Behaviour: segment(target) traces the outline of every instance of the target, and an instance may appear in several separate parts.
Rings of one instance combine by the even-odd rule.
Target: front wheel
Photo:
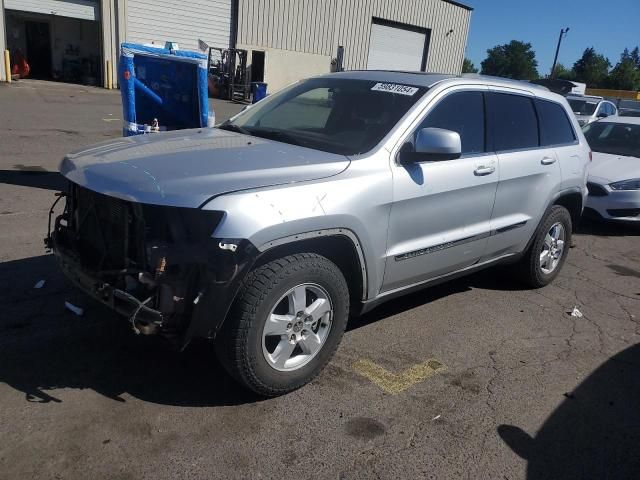
[[[342,337],[348,319],[349,301],[348,286],[339,268],[328,259],[317,254],[307,253],[292,255],[277,259],[259,267],[250,273],[216,341],[216,350],[219,358],[229,373],[241,383],[255,392],[267,396],[280,395],[298,388],[312,380],[324,367],[332,357]]]
[[[552,282],[559,273],[566,259],[571,244],[572,226],[571,217],[567,209],[558,205],[554,205],[538,228],[530,248],[520,264],[520,271],[523,281],[534,288],[539,288],[547,285]]]

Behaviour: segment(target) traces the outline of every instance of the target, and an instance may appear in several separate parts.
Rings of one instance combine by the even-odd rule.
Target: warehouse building
[[[298,79],[331,71],[335,67],[339,47],[343,47],[343,69],[383,69],[457,73],[461,71],[472,9],[460,3],[448,0],[178,0],[169,3],[146,0],[0,0],[0,49],[9,48],[14,65],[23,60],[29,65],[30,77],[90,84],[117,85],[117,67],[118,45],[123,41],[163,45],[168,41],[176,42],[181,49],[197,50],[200,40],[213,47],[247,49],[250,79],[266,81],[273,92]],[[3,64],[1,76],[6,78]]]

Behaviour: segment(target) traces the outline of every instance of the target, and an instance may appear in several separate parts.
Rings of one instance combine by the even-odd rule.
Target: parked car
[[[605,118],[609,116],[615,116],[618,114],[616,106],[611,102],[600,97],[595,96],[577,95],[568,95],[566,98],[572,110],[576,116],[580,125],[583,126],[595,121],[601,118]]]
[[[586,206],[604,219],[627,222],[640,222],[640,118],[632,117],[612,117],[590,124],[584,128],[584,133],[593,151],[593,161],[589,167],[588,186],[589,194]]]
[[[278,395],[304,385],[323,369],[339,345],[349,316],[361,314],[394,297],[499,263],[512,263],[532,288],[547,285],[558,275],[568,253],[573,226],[583,211],[589,147],[565,99],[537,86],[507,80],[412,73],[363,71],[332,74],[301,81],[263,100],[216,128],[131,137],[83,149],[64,158],[59,169],[69,181],[64,212],[56,219],[48,241],[65,273],[81,288],[128,318],[136,332],[167,335],[184,348],[195,337],[214,339],[219,360],[238,381],[262,395]]]
[[[626,108],[622,108],[620,109],[619,110],[619,116],[628,117],[640,117],[640,109]]]

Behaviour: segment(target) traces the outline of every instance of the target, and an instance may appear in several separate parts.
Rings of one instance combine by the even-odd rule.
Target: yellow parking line
[[[445,370],[447,367],[436,359],[429,359],[422,363],[413,366],[398,374],[394,374],[377,364],[367,359],[361,359],[353,364],[353,369],[359,374],[367,378],[387,393],[395,395],[404,391],[412,386],[422,382],[435,374]]]

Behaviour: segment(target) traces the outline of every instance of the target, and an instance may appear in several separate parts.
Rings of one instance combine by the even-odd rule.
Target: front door
[[[452,160],[402,164],[394,159],[392,164],[394,199],[390,215],[386,264],[382,291],[389,291],[415,284],[473,265],[483,256],[490,231],[490,222],[499,175],[499,166],[496,155],[486,151],[484,88],[478,87],[474,90],[455,88],[443,92],[426,114],[420,125],[408,139],[411,143],[420,128],[435,127],[459,132],[462,144],[462,157]]]

